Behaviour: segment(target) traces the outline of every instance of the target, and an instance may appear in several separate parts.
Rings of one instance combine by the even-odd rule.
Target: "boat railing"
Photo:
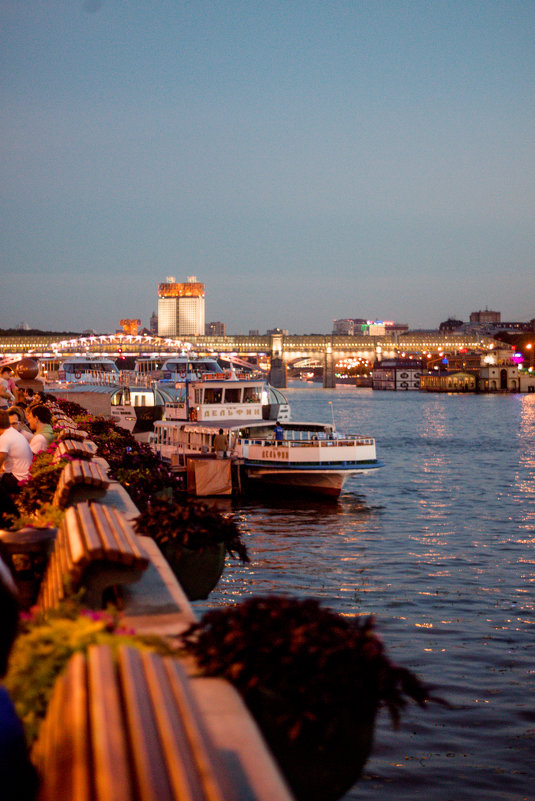
[[[258,445],[264,447],[309,448],[316,448],[349,447],[374,445],[376,441],[372,438],[362,437],[346,437],[338,439],[320,439],[312,440],[286,439],[278,442],[272,438],[266,439],[243,439],[242,443],[248,445]]]

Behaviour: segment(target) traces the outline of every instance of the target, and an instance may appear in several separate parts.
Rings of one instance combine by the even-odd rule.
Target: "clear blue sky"
[[[230,333],[279,326],[298,333],[330,332],[333,317],[389,318],[418,327],[435,327],[450,314],[466,320],[471,312],[486,307],[502,311],[502,320],[535,318],[535,1],[401,1],[226,0],[0,0],[1,215],[0,328],[27,322],[38,328],[114,331],[122,317],[140,317],[145,326],[157,304],[157,285],[170,274],[183,281],[190,274],[206,284],[206,320],[224,320]]]

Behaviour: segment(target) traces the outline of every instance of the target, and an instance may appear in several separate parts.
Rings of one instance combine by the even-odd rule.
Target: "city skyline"
[[[22,4],[9,0],[0,7],[3,121],[1,171],[2,222],[0,327],[10,328],[25,320],[34,328],[54,330],[115,329],[120,318],[140,318],[145,327],[157,305],[157,288],[167,275],[197,275],[206,286],[206,320],[222,320],[230,333],[276,326],[298,332],[330,332],[333,320],[364,315],[406,323],[412,328],[433,328],[450,316],[466,320],[475,309],[500,309],[503,320],[529,320],[535,316],[534,219],[535,116],[533,112],[535,5],[529,2],[420,2],[234,3],[230,6],[135,0],[126,6],[106,0]]]

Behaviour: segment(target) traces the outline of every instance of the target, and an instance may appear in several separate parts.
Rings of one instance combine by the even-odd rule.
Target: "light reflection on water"
[[[294,418],[331,420],[330,400],[339,430],[376,436],[379,457],[387,464],[377,475],[352,479],[337,504],[298,500],[249,500],[234,509],[250,550],[253,564],[245,567],[228,560],[223,578],[208,601],[194,604],[197,612],[253,594],[277,592],[303,597],[312,595],[343,614],[373,614],[391,657],[415,671],[453,704],[452,710],[407,708],[400,730],[393,732],[385,713],[379,715],[374,750],[362,778],[346,799],[448,801],[488,800],[515,801],[532,797],[535,742],[535,599],[535,396],[460,396],[384,393],[346,388],[332,391],[291,388],[288,392]],[[230,501],[217,502],[231,509]]]

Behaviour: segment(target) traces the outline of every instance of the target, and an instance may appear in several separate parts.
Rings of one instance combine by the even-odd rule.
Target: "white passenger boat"
[[[180,399],[166,406],[165,419],[155,423],[151,446],[162,459],[176,466],[186,465],[188,456],[212,454],[214,438],[221,427],[228,438],[230,457],[238,462],[242,485],[268,487],[338,497],[349,475],[365,475],[383,465],[377,460],[375,442],[373,438],[340,435],[333,424],[290,421],[289,404],[281,392],[258,381],[238,380],[216,381],[206,379],[183,384]],[[275,442],[275,428],[277,420],[283,424],[283,441]],[[272,403],[262,403],[263,393],[272,394]]]
[[[114,360],[110,358],[86,357],[69,357],[59,364],[57,372],[50,371],[46,372],[45,390],[58,398],[67,400],[78,404],[92,414],[108,417],[118,425],[136,434],[152,431],[154,422],[163,416],[165,404],[171,400],[171,396],[165,388],[132,371],[119,371]]]

